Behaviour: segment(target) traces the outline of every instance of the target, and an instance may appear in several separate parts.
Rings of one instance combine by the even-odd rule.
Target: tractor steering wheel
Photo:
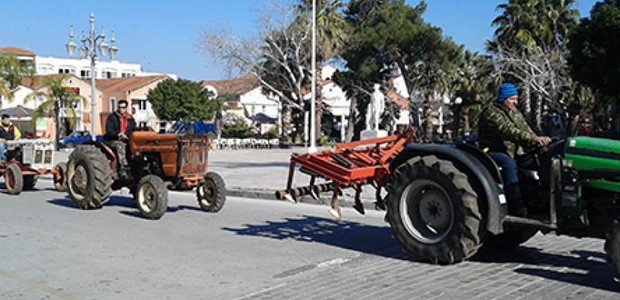
[[[536,170],[540,165],[539,156],[551,150],[551,149],[555,149],[558,145],[566,143],[564,142],[566,141],[557,137],[552,137],[551,141],[548,145],[544,146],[537,146],[528,151],[524,154],[518,157],[517,158],[517,164],[519,167],[523,167],[527,169],[535,168]]]

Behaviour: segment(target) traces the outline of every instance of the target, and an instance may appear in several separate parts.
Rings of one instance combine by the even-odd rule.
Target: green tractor
[[[537,161],[541,151],[528,154],[529,165],[518,160],[520,186],[529,212],[527,217],[518,217],[507,214],[507,204],[499,169],[491,157],[475,146],[464,143],[447,145],[431,144],[409,144],[391,164],[392,177],[388,187],[386,220],[390,223],[393,233],[405,250],[417,258],[434,263],[443,264],[457,263],[474,255],[483,245],[501,247],[515,247],[533,237],[538,231],[576,237],[590,237],[606,239],[605,248],[609,261],[619,275],[620,273],[620,141],[588,137],[574,137],[564,141],[554,143],[544,150],[556,149],[559,154],[553,157],[550,164]]]

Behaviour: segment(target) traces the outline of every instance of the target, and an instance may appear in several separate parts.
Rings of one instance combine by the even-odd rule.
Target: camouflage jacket
[[[523,153],[523,149],[528,150],[536,146],[537,142],[537,136],[530,127],[519,110],[515,109],[511,111],[507,111],[497,104],[492,104],[485,107],[482,112],[480,117],[478,129],[478,139],[480,148],[493,152],[503,152],[512,156]]]

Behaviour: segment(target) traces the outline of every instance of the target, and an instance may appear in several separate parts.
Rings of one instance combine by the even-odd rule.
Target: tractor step
[[[557,225],[541,221],[542,220],[527,218],[513,216],[507,215],[503,220],[504,223],[520,225],[528,227],[536,228],[540,229],[555,230],[557,229]]]

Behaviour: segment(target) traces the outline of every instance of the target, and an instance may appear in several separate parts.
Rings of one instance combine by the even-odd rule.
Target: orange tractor
[[[192,135],[160,134],[152,132],[133,132],[128,147],[128,173],[119,172],[118,155],[107,143],[91,142],[77,147],[70,155],[67,170],[67,184],[70,197],[77,207],[83,209],[94,209],[102,207],[108,200],[112,191],[126,187],[130,189],[141,215],[149,219],[159,219],[166,213],[168,202],[168,189],[189,190],[196,188],[197,201],[201,208],[208,212],[218,212],[223,208],[226,198],[226,188],[223,180],[217,173],[207,172],[210,141],[207,136]]]

